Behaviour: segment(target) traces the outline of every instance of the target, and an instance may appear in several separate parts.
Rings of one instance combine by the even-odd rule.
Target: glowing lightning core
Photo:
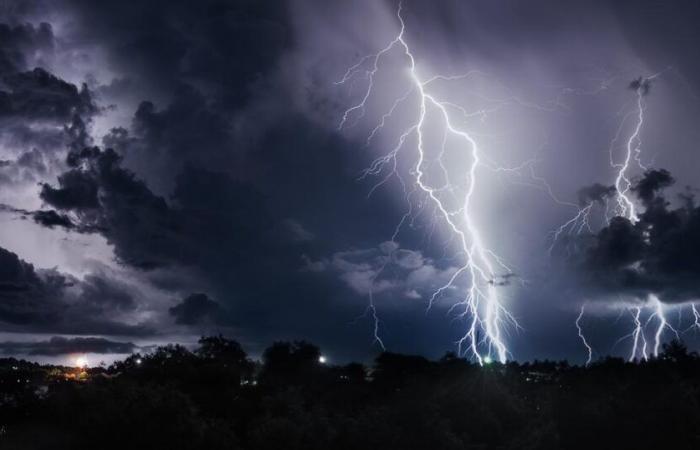
[[[401,14],[402,8],[400,3],[396,14],[400,25],[400,32],[388,44],[377,53],[364,57],[355,65],[350,67],[338,84],[345,83],[358,73],[369,63],[370,68],[365,72],[369,84],[360,102],[345,111],[338,127],[343,129],[351,117],[358,119],[364,115],[366,105],[374,90],[374,82],[384,56],[396,48],[401,49],[403,56],[407,58],[411,84],[411,89],[396,100],[369,136],[368,141],[384,126],[385,122],[402,103],[413,96],[417,96],[418,104],[415,121],[407,126],[399,137],[396,145],[388,154],[375,160],[366,171],[366,175],[377,175],[388,165],[391,169],[390,177],[394,173],[404,183],[397,171],[397,161],[400,151],[411,137],[415,139],[417,158],[410,173],[415,186],[434,207],[437,215],[446,225],[458,243],[465,262],[454,273],[448,282],[432,295],[429,306],[439,297],[463,278],[468,280],[468,288],[463,300],[455,304],[451,309],[459,308],[468,325],[466,332],[458,342],[460,353],[470,352],[478,363],[482,364],[492,359],[492,351],[501,363],[505,362],[509,354],[503,335],[503,325],[507,322],[517,327],[517,322],[503,305],[497,291],[498,280],[505,276],[511,276],[512,272],[483,242],[479,229],[472,217],[471,202],[477,191],[477,171],[482,164],[479,146],[470,134],[457,126],[450,113],[452,111],[468,116],[466,110],[451,102],[439,99],[428,90],[431,84],[438,81],[451,81],[464,78],[470,74],[455,76],[437,76],[424,80],[420,78],[416,65],[416,60],[405,38],[405,24]],[[468,178],[457,207],[452,207],[441,197],[445,191],[453,195],[460,191],[458,186],[451,185],[446,167],[443,163],[444,146],[438,158],[446,182],[446,186],[434,186],[426,177],[426,119],[434,115],[440,122],[446,134],[460,141],[469,158],[466,174]],[[382,344],[377,333],[378,323],[374,301],[371,300],[370,309],[375,320],[375,338]]]

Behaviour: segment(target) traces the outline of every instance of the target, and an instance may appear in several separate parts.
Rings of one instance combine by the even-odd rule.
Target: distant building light
[[[80,356],[75,359],[75,363],[76,367],[83,368],[87,367],[88,365],[88,361],[86,357],[84,356]]]
[[[485,356],[483,360],[484,364],[491,364],[493,361],[491,357],[487,355],[488,356]]]
[[[320,364],[326,364],[327,360],[327,358],[325,356],[321,355],[318,360]]]
[[[135,362],[137,365],[141,365],[142,364],[142,360],[141,358],[137,358],[135,361]]]

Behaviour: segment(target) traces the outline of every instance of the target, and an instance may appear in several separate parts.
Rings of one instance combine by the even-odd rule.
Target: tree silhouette
[[[320,348],[307,342],[276,342],[264,351],[261,366],[250,360],[240,344],[221,335],[200,338],[198,347],[191,350],[179,345],[165,345],[147,353],[133,355],[108,367],[89,370],[83,380],[68,377],[75,369],[29,363],[12,359],[0,360],[0,449],[98,448],[102,449],[147,448],[151,449],[334,450],[361,450],[573,449],[609,448],[620,449],[700,449],[700,358],[680,341],[667,342],[660,357],[637,365],[618,358],[604,358],[587,367],[572,366],[564,361],[476,365],[450,352],[435,362],[419,356],[381,353],[370,367],[355,363],[339,366],[319,362]]]

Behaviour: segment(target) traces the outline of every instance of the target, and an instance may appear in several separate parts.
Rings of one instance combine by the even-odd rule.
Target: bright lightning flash
[[[456,76],[435,76],[425,79],[420,76],[415,56],[406,39],[402,9],[400,4],[396,15],[401,26],[398,34],[379,52],[365,57],[349,69],[338,84],[342,84],[364,71],[368,84],[361,101],[345,111],[338,129],[346,128],[349,120],[364,116],[367,103],[375,90],[375,78],[380,71],[383,59],[392,52],[399,51],[406,61],[411,87],[405,94],[395,99],[391,107],[371,133],[368,141],[383,128],[386,121],[397,109],[415,99],[417,105],[412,114],[416,119],[405,126],[395,145],[390,152],[374,161],[364,175],[376,175],[388,168],[389,174],[375,188],[388,180],[392,175],[396,175],[405,187],[405,180],[398,174],[397,167],[400,152],[411,142],[415,142],[415,159],[410,172],[413,189],[407,195],[408,199],[415,191],[424,196],[425,202],[433,207],[437,218],[444,223],[459,246],[459,254],[463,261],[446,284],[438,289],[431,297],[429,306],[448,291],[457,288],[459,283],[467,283],[465,295],[450,310],[457,310],[467,323],[467,329],[458,343],[460,354],[471,354],[478,363],[482,365],[494,359],[504,363],[510,355],[504,338],[504,325],[518,327],[517,320],[506,310],[497,287],[514,274],[494,252],[486,246],[477,223],[473,216],[472,201],[479,191],[478,173],[484,165],[479,145],[470,133],[461,127],[455,115],[465,119],[471,115],[462,107],[440,97],[430,89],[435,83],[453,81],[465,78],[474,72]],[[457,176],[463,183],[453,182],[448,172],[448,164],[445,160],[445,142],[449,138],[461,143],[460,147],[467,156],[469,161],[464,173]],[[438,122],[443,129],[444,139],[441,147],[434,150],[429,143],[427,124],[429,120]],[[432,182],[426,172],[434,161],[442,172],[442,182],[438,185]],[[370,295],[370,309],[375,321],[375,339],[384,346],[378,334],[379,324],[373,300]],[[431,150],[439,154],[435,160],[431,159]],[[399,224],[399,228],[408,217],[404,216]]]
[[[660,73],[634,80],[630,86],[634,88],[636,95],[636,108],[624,117],[610,146],[610,166],[617,171],[614,184],[616,205],[612,212],[612,216],[624,217],[634,224],[640,221],[634,200],[629,194],[632,187],[630,172],[634,163],[641,170],[649,169],[641,162],[641,133],[645,118],[645,106],[644,97],[649,92],[650,82],[662,74]],[[632,309],[633,331],[621,339],[632,338],[632,346],[629,361],[641,359],[646,360],[651,356],[657,357],[664,331],[669,328],[679,338],[679,332],[669,324],[666,318],[663,304],[656,296],[651,296],[648,307],[636,306]],[[579,234],[585,229],[591,231],[590,214],[595,202],[592,201],[580,208],[574,217],[553,231],[553,241],[550,252],[554,247],[562,233]],[[629,117],[635,117],[633,129],[626,141],[621,162],[616,162],[614,152],[615,144],[625,123]],[[591,350],[579,324],[585,311],[583,306],[575,322],[579,336],[588,352],[590,361]],[[646,328],[656,318],[657,326],[653,336],[653,346],[650,352],[645,333]],[[695,324],[691,327],[700,327],[700,315],[695,305],[691,304]],[[643,311],[649,307],[651,311],[646,321],[641,320]],[[611,220],[606,203],[605,219],[608,224]]]

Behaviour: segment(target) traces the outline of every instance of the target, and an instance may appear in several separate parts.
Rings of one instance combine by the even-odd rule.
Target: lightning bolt
[[[416,159],[411,165],[411,182],[424,199],[423,203],[431,205],[437,217],[445,224],[451,235],[451,239],[457,242],[462,262],[446,284],[436,290],[429,300],[428,308],[450,288],[459,288],[459,283],[466,282],[467,288],[463,298],[451,307],[450,311],[459,310],[458,316],[466,320],[467,329],[457,343],[460,354],[470,354],[481,366],[495,358],[504,364],[510,354],[504,338],[506,324],[519,328],[515,318],[505,307],[498,291],[501,281],[513,276],[513,272],[484,242],[480,228],[473,217],[472,202],[478,191],[478,171],[484,165],[479,145],[470,133],[458,126],[455,113],[465,119],[471,116],[466,109],[438,97],[430,88],[434,83],[457,81],[468,77],[475,72],[452,76],[437,75],[423,80],[418,73],[416,58],[407,42],[401,3],[396,14],[400,27],[398,34],[384,47],[376,53],[363,58],[348,70],[338,84],[343,84],[364,71],[367,81],[367,88],[358,103],[345,110],[338,126],[339,131],[355,123],[365,115],[367,103],[375,90],[375,80],[380,70],[383,59],[394,50],[399,50],[406,60],[411,87],[406,93],[396,99],[367,138],[367,144],[383,129],[389,117],[409,99],[416,98],[415,121],[407,124],[394,147],[385,155],[375,160],[362,175],[378,175],[388,167],[388,173],[372,190],[383,184],[395,174],[405,188],[405,182],[398,172],[398,158],[410,140],[415,140]],[[439,121],[445,135],[437,159],[444,181],[441,185],[433,185],[426,174],[429,148],[426,128],[428,119]],[[468,156],[469,161],[466,173],[458,178],[465,181],[461,184],[452,182],[445,159],[445,143],[449,137],[460,142],[462,151]],[[378,335],[379,322],[372,297],[370,306],[375,322],[375,340],[383,345]],[[407,219],[405,214],[399,226]]]
[[[611,167],[616,170],[614,185],[616,206],[612,212],[614,216],[624,217],[634,224],[638,222],[639,218],[635,203],[629,194],[632,186],[631,173],[633,163],[640,169],[647,170],[641,159],[641,134],[645,119],[645,106],[644,97],[648,92],[651,81],[659,76],[664,72],[659,72],[653,75],[635,80],[630,86],[634,87],[636,96],[634,110],[624,116],[609,148]],[[648,346],[644,331],[655,318],[657,323],[651,355],[657,358],[664,331],[669,328],[679,338],[679,332],[669,324],[666,318],[663,304],[657,297],[651,296],[649,308],[654,308],[644,323],[641,319],[643,306],[633,307],[633,331],[619,340],[632,337],[632,347],[629,360],[642,359],[647,360],[649,356]],[[590,217],[595,201],[589,201],[586,205],[578,206],[577,213],[570,219],[551,232],[553,237],[549,252],[551,253],[562,234],[579,235],[585,230],[592,231],[590,224]],[[633,128],[624,145],[624,153],[621,161],[616,162],[614,153],[615,143],[619,140],[622,130],[630,117],[635,117]],[[591,350],[579,324],[585,311],[583,306],[575,322],[579,335],[590,356]],[[694,326],[700,327],[700,316],[694,304],[690,305],[694,316]],[[604,216],[605,222],[610,223],[609,209],[606,202]]]
[[[680,338],[678,331],[669,323],[666,317],[664,305],[657,297],[652,295],[649,302],[653,305],[653,309],[646,321],[642,322],[641,318],[643,307],[639,306],[635,307],[633,317],[634,328],[632,333],[621,339],[631,336],[633,341],[632,349],[628,360],[631,362],[640,357],[640,359],[648,360],[649,356],[658,357],[660,347],[664,331],[667,329],[673,332],[676,336],[676,338]],[[657,322],[657,325],[653,335],[653,344],[650,354],[648,351],[648,344],[645,335],[645,330],[655,318]],[[641,350],[639,347],[641,342]]]
[[[640,169],[647,170],[646,166],[641,162],[641,131],[644,124],[644,114],[645,108],[644,97],[648,92],[651,81],[660,76],[662,71],[653,75],[637,80],[635,89],[636,97],[636,108],[635,112],[636,120],[633,130],[626,142],[624,157],[621,163],[614,163],[612,152],[613,145],[611,143],[611,167],[618,169],[614,185],[616,190],[617,198],[617,215],[625,217],[633,224],[637,223],[639,219],[634,202],[628,195],[632,184],[628,175],[630,164],[634,161]],[[665,316],[663,304],[657,296],[651,296],[651,302],[654,309],[646,323],[647,325],[654,317],[659,322],[654,337],[653,356],[657,358],[664,330],[668,328],[679,338],[679,333],[668,322]],[[642,308],[637,306],[635,324],[635,328],[633,332],[634,342],[632,353],[630,360],[635,359],[637,341],[640,336],[644,339],[644,331],[638,319]],[[646,349],[646,339],[643,346],[642,357],[647,360]],[[693,313],[697,312],[693,304]]]
[[[694,321],[690,328],[697,329],[695,330],[700,330],[700,311],[699,313],[696,306],[694,303],[690,305],[693,316]]]
[[[578,335],[583,344],[587,351],[587,359],[585,365],[589,365],[592,359],[592,349],[587,340],[582,330],[581,323],[580,323],[583,317],[585,309],[585,304],[581,306],[580,312],[575,322],[576,327],[578,331]]]
[[[611,167],[616,170],[614,185],[615,191],[615,198],[617,205],[613,212],[614,216],[624,217],[634,224],[639,220],[634,201],[629,195],[632,184],[629,173],[634,162],[641,170],[648,170],[641,160],[641,133],[645,118],[644,113],[645,109],[644,96],[648,93],[649,83],[664,72],[659,72],[653,75],[636,80],[635,92],[636,96],[636,107],[633,112],[626,114],[621,121],[615,136],[609,145],[610,163]],[[569,220],[551,232],[552,237],[552,243],[549,249],[550,253],[563,233],[579,234],[585,229],[592,231],[590,224],[590,214],[595,202],[590,200],[587,204],[581,206],[570,202],[558,202],[578,208],[576,214]],[[615,144],[618,140],[625,124],[631,116],[636,117],[632,133],[628,136],[623,157],[621,162],[615,162]],[[608,209],[606,204],[605,219],[609,223]]]
[[[658,357],[661,340],[664,330],[668,329],[675,334],[676,338],[680,339],[680,336],[678,332],[667,320],[665,316],[664,305],[658,298],[659,297],[652,296],[652,302],[654,305],[654,313],[650,317],[649,322],[654,317],[656,317],[658,321],[658,325],[654,337],[654,342],[653,353],[654,357]]]
[[[635,307],[634,310],[635,312],[633,317],[634,319],[634,329],[631,335],[633,339],[633,343],[632,350],[630,356],[628,360],[632,362],[636,359],[640,340],[641,340],[642,344],[641,355],[642,359],[646,360],[648,359],[647,350],[647,342],[643,330],[642,323],[640,319],[642,308],[640,307]]]
[[[646,170],[646,168],[641,161],[641,140],[640,135],[644,122],[644,96],[648,89],[649,83],[660,74],[656,74],[649,77],[642,78],[635,89],[636,95],[636,121],[633,130],[626,143],[624,157],[621,163],[615,163],[612,153],[613,147],[611,144],[611,166],[617,169],[617,174],[614,185],[616,190],[618,207],[616,215],[628,218],[634,224],[639,220],[633,200],[628,195],[632,183],[629,178],[628,173],[633,160],[641,169]]]

